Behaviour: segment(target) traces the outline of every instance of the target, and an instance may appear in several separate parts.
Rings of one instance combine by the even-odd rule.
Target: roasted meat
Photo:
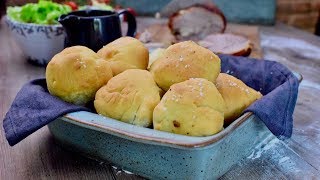
[[[229,34],[228,33],[224,34],[213,34],[206,37],[202,40],[198,42],[200,45],[209,49],[215,53],[218,54],[227,54],[239,56],[249,56],[251,52],[252,46],[250,40],[245,37],[233,34]]]
[[[214,33],[223,33],[226,27],[226,20],[222,12],[216,7],[212,5],[197,5],[180,10],[172,15],[169,19],[169,27],[174,35],[176,35],[177,39],[182,40],[194,40],[196,41],[202,39],[208,35]]]

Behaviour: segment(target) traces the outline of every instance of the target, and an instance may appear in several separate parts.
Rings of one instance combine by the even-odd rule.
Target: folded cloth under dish
[[[3,126],[5,133],[6,138],[11,146],[16,144],[28,136],[42,127],[46,125],[57,118],[65,114],[78,111],[90,111],[88,108],[71,104],[63,101],[56,97],[50,95],[47,89],[46,80],[44,79],[35,79],[25,84],[22,88],[17,94],[12,104],[3,121]]]
[[[222,64],[221,71],[232,75],[240,79],[249,86],[261,92],[264,96],[245,110],[245,112],[252,112],[261,119],[273,134],[280,138],[287,138],[291,137],[292,131],[293,121],[292,117],[297,98],[299,82],[292,72],[284,66],[274,61],[249,59],[251,58],[222,55],[220,56]],[[88,108],[67,103],[49,94],[46,85],[45,79],[36,79],[24,85],[18,93],[5,117],[3,121],[3,125],[6,137],[10,145],[13,146],[37,130],[59,117],[71,112],[82,111],[91,111]]]

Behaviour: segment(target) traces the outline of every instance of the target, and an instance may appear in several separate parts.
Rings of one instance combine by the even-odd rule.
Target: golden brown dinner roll
[[[128,69],[147,69],[149,57],[149,53],[147,48],[138,40],[134,38],[130,37],[122,37],[108,44],[98,51],[97,53],[106,60],[109,61],[114,75],[116,75]]]
[[[161,90],[156,84],[153,79],[151,73],[146,70],[131,69],[123,72],[114,77],[104,86],[96,93],[94,104],[96,110],[99,114],[113,118],[121,121],[140,126],[147,127],[152,124],[152,114],[155,106],[160,102],[160,98]]]
[[[219,57],[209,50],[200,46],[195,43],[191,41],[186,41],[180,43],[174,44],[167,48],[163,55],[154,62],[151,66],[150,71],[153,75],[156,82],[163,90],[168,90],[171,85],[177,83],[187,80],[190,78],[204,78],[214,83],[217,77],[220,72],[220,61]]]
[[[205,79],[199,78],[194,78],[183,82],[172,85],[161,100],[159,104],[155,107],[153,114],[153,121],[154,129],[163,131],[192,136],[206,136],[215,134],[222,130],[224,121],[225,102],[213,83]]]
[[[55,55],[51,60],[47,66],[46,71],[46,80],[48,89],[51,94],[58,97],[67,102],[73,103],[78,105],[82,105],[94,99],[95,94],[98,89],[107,83],[112,76],[112,71],[109,65],[106,61],[102,59],[94,52],[88,48],[83,46],[74,46],[65,49],[61,52]]]
[[[220,73],[218,77],[216,82],[216,86],[218,90],[221,94],[226,104],[226,110],[224,114],[225,122],[227,124],[229,124],[239,117],[243,111],[244,110],[251,104],[258,99],[262,97],[261,93],[249,87],[240,80],[230,75],[224,73]]]

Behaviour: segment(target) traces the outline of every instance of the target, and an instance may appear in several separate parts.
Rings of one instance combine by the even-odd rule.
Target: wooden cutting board
[[[228,23],[227,25],[226,32],[232,33],[244,36],[248,38],[252,43],[253,47],[253,49],[249,57],[261,59],[262,57],[262,53],[260,45],[259,30],[258,26],[250,25],[245,25]],[[165,18],[159,19],[148,17],[138,17],[137,22],[138,32],[143,32],[146,28],[155,24],[161,24],[166,27],[168,20]]]

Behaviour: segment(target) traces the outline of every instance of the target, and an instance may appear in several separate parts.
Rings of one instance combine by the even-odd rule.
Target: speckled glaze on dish
[[[71,113],[52,122],[49,126],[51,132],[59,143],[72,150],[86,155],[93,158],[109,161],[119,167],[148,178],[155,179],[214,179],[219,177],[229,170],[231,166],[243,158],[250,154],[251,150],[268,137],[272,136],[270,132],[262,122],[255,116],[250,113],[245,114],[234,122],[221,132],[215,135],[207,137],[192,137],[163,132],[136,126],[118,121],[92,113],[86,112]]]

